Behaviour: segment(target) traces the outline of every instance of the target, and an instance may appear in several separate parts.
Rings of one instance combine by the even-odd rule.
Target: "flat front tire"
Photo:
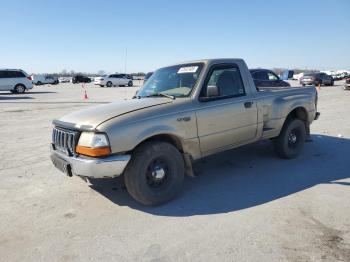
[[[292,119],[287,119],[285,123],[279,136],[273,140],[275,151],[279,157],[286,159],[290,159],[295,158],[299,155],[302,149],[306,139],[306,130],[305,123],[299,119],[291,118]]]
[[[126,187],[131,196],[137,201],[145,205],[149,205],[153,206],[162,204],[171,200],[180,192],[183,184],[184,176],[184,161],[181,154],[176,147],[168,143],[155,141],[153,142],[148,142],[136,148],[128,165],[124,173],[124,179]]]

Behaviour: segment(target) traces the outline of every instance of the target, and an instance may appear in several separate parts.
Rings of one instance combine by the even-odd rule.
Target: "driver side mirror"
[[[220,95],[219,88],[216,86],[207,86],[206,95],[209,98],[216,97]]]
[[[214,98],[220,96],[219,88],[216,86],[207,86],[206,91],[206,92],[205,96],[199,98],[199,100],[203,102],[210,101]]]

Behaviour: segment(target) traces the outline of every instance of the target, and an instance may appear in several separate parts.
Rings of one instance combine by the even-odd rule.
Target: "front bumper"
[[[130,160],[131,156],[129,155],[116,155],[103,158],[81,157],[69,156],[56,150],[51,149],[51,159],[54,165],[63,172],[70,176],[75,175],[83,177],[96,178],[110,178],[120,176],[123,172],[125,168]],[[60,169],[58,166],[63,164],[65,167]]]

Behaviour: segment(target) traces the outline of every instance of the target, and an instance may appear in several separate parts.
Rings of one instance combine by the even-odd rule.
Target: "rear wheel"
[[[107,87],[112,87],[112,82],[108,81],[106,84]]]
[[[291,118],[286,121],[280,134],[277,138],[274,139],[274,148],[278,156],[282,158],[289,159],[296,158],[300,153],[302,149],[306,139],[306,130],[305,123],[299,119]]]
[[[125,184],[130,195],[139,202],[145,205],[159,205],[173,199],[181,190],[184,178],[184,162],[181,153],[171,144],[163,142],[148,142],[136,149],[125,171],[124,176]]]
[[[15,86],[14,91],[15,93],[22,94],[24,93],[26,89],[24,85],[20,84],[19,84]]]
[[[132,87],[133,86],[133,82],[131,81],[129,81],[128,84],[129,87]]]

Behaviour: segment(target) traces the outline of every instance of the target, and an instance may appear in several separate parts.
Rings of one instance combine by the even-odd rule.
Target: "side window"
[[[269,79],[269,78],[266,72],[264,71],[258,71],[253,74],[253,78],[256,80],[268,81]]]
[[[0,71],[0,79],[3,78],[7,77],[6,76],[4,71]]]
[[[268,79],[271,81],[277,81],[279,78],[278,79],[277,75],[273,74],[275,73],[269,72],[266,74],[268,75]]]
[[[7,77],[9,78],[13,78],[24,77],[23,73],[22,73],[18,71],[7,71]]]
[[[218,66],[212,70],[211,74],[207,83],[205,89],[209,86],[217,86],[219,93],[219,98],[232,97],[237,96],[241,96],[245,95],[245,91],[240,72],[237,66],[231,65],[233,66]]]
[[[19,77],[26,77],[24,73],[19,71],[17,72],[18,76]]]
[[[14,72],[12,71],[7,71],[5,72],[6,78],[14,78]]]

